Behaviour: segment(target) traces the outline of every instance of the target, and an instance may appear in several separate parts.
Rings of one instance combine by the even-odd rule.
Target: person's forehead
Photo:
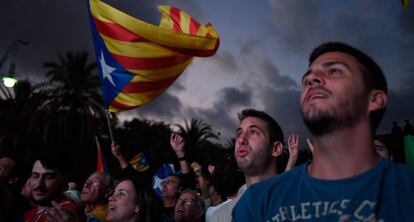
[[[342,52],[337,51],[333,51],[331,52],[327,52],[323,54],[322,54],[313,61],[310,65],[310,67],[323,63],[331,61],[340,61],[350,65],[354,64],[354,65],[358,64],[358,60],[356,58],[349,54]]]
[[[253,126],[254,124],[254,126],[265,127],[267,123],[263,120],[262,119],[257,117],[256,117],[251,116],[247,117],[240,122],[240,127],[244,126],[245,127]]]
[[[104,175],[100,173],[96,172],[94,173],[90,176],[89,176],[87,180],[90,181],[94,181],[99,180],[97,181],[103,182],[104,180]]]
[[[116,190],[124,190],[129,191],[133,189],[133,183],[131,181],[127,180],[124,180],[122,181],[117,185]]]
[[[185,192],[183,193],[179,196],[183,199],[194,199],[195,197],[193,193],[189,192]]]
[[[177,182],[179,182],[180,179],[176,176],[175,175],[171,175],[166,178],[164,179],[167,180],[173,180]]]
[[[33,172],[43,174],[48,173],[53,174],[57,174],[57,171],[52,169],[48,169],[44,167],[40,161],[41,160],[36,160],[33,166],[32,171]]]

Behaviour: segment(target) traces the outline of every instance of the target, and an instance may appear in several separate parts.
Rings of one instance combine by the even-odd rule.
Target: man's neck
[[[349,128],[338,130],[329,134],[313,138],[314,151],[312,163],[308,167],[309,174],[314,177],[320,179],[342,179],[358,175],[369,170],[378,162],[379,158],[376,154],[373,147],[373,142],[369,125],[363,123]]]
[[[246,185],[249,186],[266,179],[276,175],[277,174],[276,167],[276,163],[272,164],[260,173],[257,173],[249,175],[250,174],[245,174]]]

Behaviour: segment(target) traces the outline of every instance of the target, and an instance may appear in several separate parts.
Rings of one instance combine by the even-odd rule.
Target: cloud
[[[212,65],[222,70],[222,72],[224,75],[229,74],[229,75],[235,72],[239,71],[238,68],[238,63],[236,58],[230,51],[226,50],[219,50],[217,54],[209,59],[209,62],[213,63]]]
[[[174,95],[169,92],[164,92],[162,95],[153,101],[138,108],[132,111],[136,114],[138,114],[139,117],[147,119],[170,120],[174,117],[180,114],[183,105],[178,97]]]
[[[241,67],[238,69],[243,70],[247,83],[255,90],[260,90],[265,86],[271,87],[280,90],[285,90],[298,87],[297,83],[289,76],[281,74],[269,54],[266,53],[265,46],[262,45],[258,39],[252,39],[247,41],[242,45],[241,50],[242,51],[239,66]]]
[[[414,93],[414,88],[411,86],[414,82],[414,75],[409,75],[404,78],[404,83],[399,90],[390,90],[388,94],[389,96],[388,101],[388,105],[387,110],[378,131],[381,133],[389,133],[392,126],[392,122],[397,121],[401,127],[404,120],[410,120],[412,124],[414,121],[414,103],[412,102]],[[414,73],[414,65],[412,65],[411,69],[407,70],[407,73]]]
[[[218,98],[215,102],[213,106],[208,108],[195,108],[187,107],[187,116],[191,116],[193,118],[200,119],[207,123],[212,125],[214,129],[219,130],[222,140],[227,140],[234,136],[234,132],[237,126],[238,122],[236,117],[238,112],[240,112],[243,108],[248,107],[252,104],[253,92],[249,86],[245,85],[245,86],[237,88],[228,87],[223,89],[218,92],[215,97]]]

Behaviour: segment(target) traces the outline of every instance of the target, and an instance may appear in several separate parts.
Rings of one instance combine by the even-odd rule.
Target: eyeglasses
[[[87,181],[84,183],[84,187],[85,187],[100,186],[101,184],[101,182],[97,181]]]
[[[169,179],[165,179],[167,180],[163,180],[161,183],[161,186],[166,185],[177,184],[177,181]]]
[[[191,206],[195,201],[195,199],[182,199],[180,198],[178,199],[176,204],[179,205],[183,204],[187,206]]]

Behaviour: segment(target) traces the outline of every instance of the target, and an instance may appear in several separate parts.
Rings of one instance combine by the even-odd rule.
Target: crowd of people
[[[334,42],[320,45],[310,55],[308,70],[302,78],[301,108],[304,121],[312,135],[307,141],[312,154],[312,160],[298,166],[299,146],[299,134],[289,134],[285,144],[283,131],[275,119],[263,111],[252,109],[244,109],[238,115],[239,123],[235,136],[234,158],[226,159],[206,167],[196,162],[190,163],[186,155],[186,142],[179,132],[171,132],[170,144],[177,157],[177,167],[157,179],[149,169],[137,169],[122,155],[121,147],[113,143],[111,147],[112,154],[118,162],[121,174],[117,177],[101,171],[92,172],[80,188],[74,183],[69,181],[68,168],[68,159],[58,153],[44,152],[34,159],[29,179],[22,178],[18,161],[11,156],[4,155],[0,157],[0,221],[42,222],[47,221],[66,222],[85,221],[132,222],[171,221],[183,222],[248,221],[409,221],[413,217],[414,197],[414,172],[403,165],[394,162],[386,145],[375,135],[375,131],[384,113],[388,102],[386,80],[379,66],[363,52],[343,43]],[[284,150],[288,150],[289,157],[283,170],[277,167]],[[155,191],[160,186],[160,192]]]

